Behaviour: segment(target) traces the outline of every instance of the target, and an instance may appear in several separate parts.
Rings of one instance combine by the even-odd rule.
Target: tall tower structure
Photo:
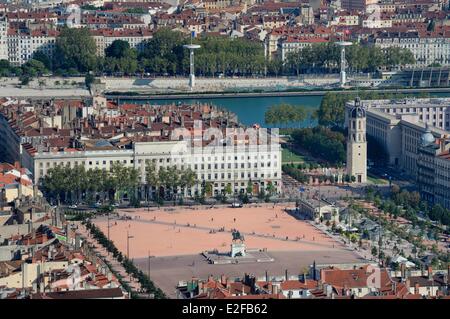
[[[346,70],[347,64],[345,56],[345,47],[347,46],[351,46],[352,44],[352,42],[342,41],[336,43],[340,48],[340,69],[341,67],[340,76],[340,83],[341,87],[345,86],[346,82],[347,82],[346,75]]]
[[[357,97],[354,102],[354,106],[347,109],[348,114],[347,119],[348,134],[347,141],[347,173],[351,176],[355,176],[357,183],[367,183],[367,152],[366,129],[366,111],[363,106],[361,106],[359,97]]]
[[[184,45],[184,48],[187,48],[190,52],[190,65],[189,84],[190,90],[192,91],[195,85],[195,74],[194,55],[194,50],[196,49],[198,49],[202,46],[194,44],[190,43],[192,44]]]

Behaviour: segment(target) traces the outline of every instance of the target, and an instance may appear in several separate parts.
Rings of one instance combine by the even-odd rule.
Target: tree
[[[0,77],[2,77],[9,76],[13,71],[13,69],[10,64],[8,60],[6,60],[2,59],[1,61],[0,59]]]
[[[404,49],[397,47],[390,47],[386,49],[385,50],[385,67],[390,68],[407,65],[415,63],[415,59],[413,54],[410,50]]]
[[[314,156],[316,156],[329,162],[335,164],[343,163],[346,159],[346,155],[344,147],[345,142],[345,138],[343,134],[339,132],[332,131],[328,128],[318,126],[320,127],[298,129],[292,132],[291,136],[295,144],[307,150]]]
[[[232,188],[230,183],[228,183],[225,188],[225,194],[230,195],[232,194]]]
[[[281,125],[285,125],[296,122],[298,127],[307,117],[309,113],[304,107],[300,106],[295,106],[288,104],[280,104],[278,105],[274,105],[269,108],[265,113],[265,123],[271,125],[276,124]]]
[[[184,195],[186,188],[190,188],[195,185],[195,184],[197,181],[197,175],[194,171],[189,168],[186,170],[181,170],[180,175],[181,173],[180,180],[180,186],[182,190],[182,194]]]
[[[52,61],[50,57],[41,51],[36,51],[33,55],[33,59],[42,63],[47,70],[52,70]]]
[[[123,40],[116,40],[112,42],[110,46],[108,46],[105,50],[105,55],[108,57],[118,58],[122,58],[126,56],[127,52],[130,48],[130,46],[128,42]]]
[[[204,192],[210,196],[212,194],[213,188],[212,183],[210,182],[206,182],[204,191],[206,191]]]
[[[376,247],[374,246],[373,245],[371,252],[374,257],[378,255],[377,254],[378,252]]]
[[[283,66],[283,62],[278,58],[274,58],[269,61],[268,60],[267,70],[269,74],[274,75],[277,77],[281,72],[282,74]]]
[[[91,85],[95,83],[95,76],[93,74],[89,73],[87,75],[86,73],[85,80],[85,84],[87,88],[91,88]]]
[[[252,194],[253,192],[253,185],[251,181],[249,180],[247,184],[246,191],[247,194]]]
[[[24,76],[19,77],[19,79],[21,83],[21,85],[28,85],[31,80],[30,76],[26,75],[22,75]]]
[[[40,76],[45,73],[47,72],[47,70],[44,64],[40,61],[33,59],[31,59],[25,63],[22,67],[22,74],[23,76],[27,76],[31,78],[36,76]]]
[[[140,55],[140,58],[145,68],[148,72],[162,74],[166,72],[170,74],[182,73],[183,69],[183,61],[185,53],[184,51],[183,44],[187,43],[187,40],[181,32],[171,30],[167,28],[162,28],[156,31],[151,39],[145,43],[143,51]]]
[[[268,194],[268,196],[273,196],[276,192],[276,188],[272,182],[270,181],[269,181],[266,187],[266,190]]]
[[[73,68],[81,72],[87,72],[95,69],[96,65],[96,45],[90,33],[89,29],[85,28],[73,28],[63,27],[56,41],[53,64],[55,69],[59,69],[68,70]]]

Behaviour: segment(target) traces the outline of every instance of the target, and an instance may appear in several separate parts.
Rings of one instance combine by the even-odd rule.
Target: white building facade
[[[8,60],[8,40],[7,36],[8,28],[8,22],[6,17],[2,16],[1,18],[0,16],[0,60]]]
[[[22,65],[32,58],[35,53],[39,51],[45,54],[50,58],[52,57],[54,52],[56,39],[58,32],[54,30],[31,30],[28,32],[24,32],[14,29],[9,29],[7,39],[8,55],[8,59],[11,64],[18,66]]]
[[[442,66],[446,65],[450,65],[450,35],[448,32],[425,34],[415,31],[413,32],[385,32],[381,33],[374,38],[374,45],[380,48],[385,49],[391,47],[397,47],[410,50],[414,56],[415,60],[415,65],[420,66],[429,66],[433,64],[438,64]]]
[[[361,101],[361,104],[366,108],[367,120],[367,135],[375,139],[384,149],[388,158],[388,165],[401,170],[412,178],[417,178],[418,168],[419,149],[421,145],[423,135],[429,130],[432,135],[436,139],[446,138],[449,134],[447,123],[450,101],[448,98],[433,98],[429,99],[413,99],[391,100],[373,100]],[[352,103],[348,102],[346,107],[351,107]]]
[[[274,186],[277,192],[281,192],[281,149],[279,143],[272,143],[259,145],[233,146],[222,146],[190,147],[186,141],[163,141],[159,142],[135,142],[132,149],[126,149],[106,151],[41,152],[31,154],[27,151],[22,151],[22,163],[28,167],[34,174],[35,181],[46,175],[49,169],[58,165],[73,167],[81,165],[88,169],[101,169],[110,170],[114,163],[119,163],[128,167],[133,167],[140,172],[142,184],[145,184],[145,168],[148,161],[152,162],[157,169],[175,166],[179,169],[191,169],[196,173],[198,184],[191,189],[187,191],[187,195],[192,195],[201,190],[202,184],[211,183],[213,196],[224,192],[229,183],[236,193],[244,193],[251,182],[255,195],[270,184]]]

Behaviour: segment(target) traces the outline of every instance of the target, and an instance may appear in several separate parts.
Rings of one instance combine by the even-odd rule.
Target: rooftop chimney
[[[276,295],[277,293],[278,295],[278,285],[272,285],[272,294]]]
[[[428,265],[428,279],[431,280],[433,275],[432,268],[431,264],[429,267]]]
[[[227,278],[226,276],[222,274],[221,277],[221,284],[224,286],[228,285],[227,284]]]
[[[400,269],[401,267],[401,275],[402,281],[405,280],[406,274],[406,265],[403,263],[402,262]]]

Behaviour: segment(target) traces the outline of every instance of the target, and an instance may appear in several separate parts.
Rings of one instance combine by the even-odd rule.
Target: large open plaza
[[[314,261],[321,263],[343,263],[362,262],[361,258],[342,244],[329,237],[308,222],[295,219],[284,211],[287,205],[277,205],[269,204],[242,208],[212,207],[173,208],[127,209],[118,211],[120,217],[109,220],[110,228],[109,235],[117,247],[125,254],[129,251],[130,257],[134,259],[142,270],[148,272],[148,255],[150,256],[151,279],[168,294],[172,294],[179,280],[188,280],[193,277],[206,277],[210,274],[216,275],[241,276],[245,272],[251,271],[260,276],[268,271],[275,275],[283,274],[286,269],[292,274],[298,274]],[[237,229],[244,236],[247,249],[266,249],[268,254],[273,258],[273,262],[220,265],[209,264],[201,254],[204,251],[217,250],[222,253],[230,251],[233,229]],[[107,219],[103,217],[93,221],[107,234]]]
[[[126,253],[127,247],[127,232],[134,237],[129,240],[129,252],[131,258],[147,257],[150,251],[151,255],[157,257],[196,254],[209,250],[229,251],[231,242],[231,229],[237,229],[244,235],[247,248],[267,249],[269,251],[290,251],[294,250],[309,251],[319,251],[333,249],[339,249],[342,245],[336,242],[307,222],[298,220],[283,211],[287,206],[260,205],[259,207],[229,208],[225,207],[195,208],[135,209],[118,210],[120,218],[110,219],[110,237],[119,249]],[[95,221],[106,235],[107,232],[107,218],[102,218]],[[128,215],[131,219],[122,218]]]

